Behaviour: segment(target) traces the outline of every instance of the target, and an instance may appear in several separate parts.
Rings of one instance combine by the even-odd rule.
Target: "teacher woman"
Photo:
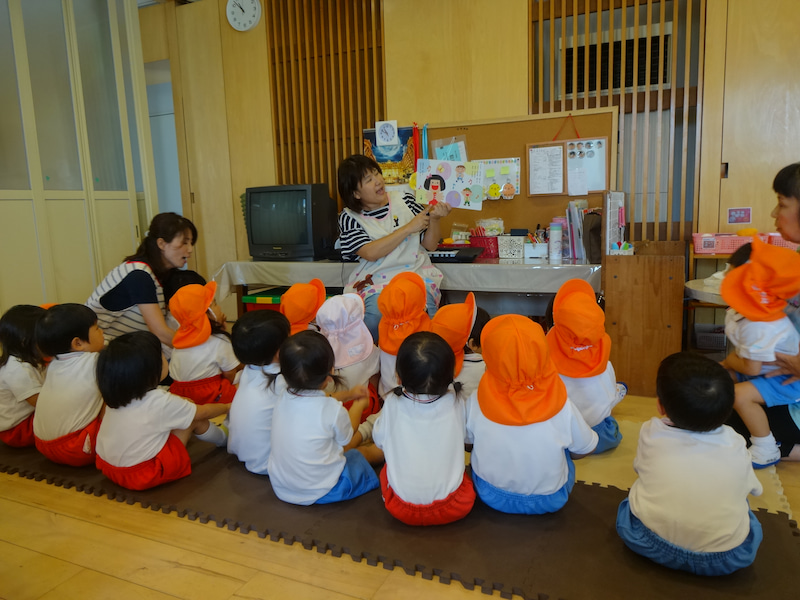
[[[773,188],[777,196],[777,205],[770,214],[775,220],[776,229],[786,241],[800,244],[800,162],[786,166],[780,170],[774,179]],[[796,403],[782,406],[764,407],[773,434],[780,445],[781,456],[785,460],[800,461],[800,400]],[[789,355],[776,353],[776,363],[779,367],[765,376],[770,377],[789,374],[794,376],[787,379],[784,384],[800,380],[800,355]],[[791,300],[785,311],[795,326],[800,330],[800,296]],[[728,423],[747,438],[750,434],[735,412]]]
[[[432,265],[426,250],[436,250],[440,236],[440,218],[449,214],[451,208],[445,201],[426,208],[417,203],[413,195],[407,193],[401,197],[387,192],[380,166],[372,159],[362,155],[353,155],[343,160],[338,169],[338,189],[345,207],[339,217],[341,251],[344,259],[358,258],[359,263],[345,287],[344,292],[355,292],[361,296],[365,304],[364,320],[376,343],[378,339],[378,326],[381,316],[377,303],[378,296],[394,275],[406,271],[417,272],[426,283],[428,315],[432,317],[439,304],[442,273]]]
[[[153,218],[146,236],[135,253],[125,258],[124,262],[112,270],[95,290],[85,304],[98,315],[98,324],[104,331],[107,341],[133,331],[148,330],[155,334],[164,345],[171,347],[175,331],[168,326],[166,320],[166,308],[162,285],[172,269],[183,268],[191,255],[198,236],[196,228],[191,221],[175,213],[160,213]]]

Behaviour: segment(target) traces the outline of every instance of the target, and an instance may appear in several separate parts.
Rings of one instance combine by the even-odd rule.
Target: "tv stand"
[[[559,265],[551,265],[540,259],[484,259],[480,263],[437,263],[436,267],[443,273],[442,291],[450,302],[461,302],[469,291],[475,292],[477,303],[493,315],[509,313],[528,315],[543,315],[549,300],[566,280],[577,278],[587,280],[597,292],[601,291],[600,264],[581,264],[571,260]],[[239,261],[225,263],[211,278],[217,282],[218,300],[223,299],[233,292],[237,293],[239,316],[243,312],[242,296],[247,295],[249,287],[287,286],[319,277],[327,288],[343,288],[358,262],[318,261]]]

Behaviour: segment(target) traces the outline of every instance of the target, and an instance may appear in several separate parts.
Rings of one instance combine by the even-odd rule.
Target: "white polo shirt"
[[[615,372],[610,360],[604,372],[596,376],[579,378],[569,377],[559,374],[565,385],[568,397],[580,412],[587,424],[591,427],[597,425],[610,415],[613,408],[618,403]]]
[[[203,344],[189,348],[173,348],[169,366],[169,373],[173,380],[182,382],[197,381],[219,375],[220,373],[234,370],[240,364],[233,351],[231,341],[226,336],[218,335],[212,335]]]
[[[99,353],[95,352],[71,352],[56,356],[50,363],[47,369],[44,382],[38,397],[33,424],[34,434],[38,438],[47,442],[83,429],[97,417],[104,404],[97,384],[95,371]]]
[[[694,552],[723,552],[739,546],[750,532],[748,494],[761,495],[762,487],[753,470],[750,456],[743,437],[726,425],[709,432],[693,432],[671,426],[667,419],[654,418],[641,426],[634,468],[639,476],[629,491],[629,502],[632,513],[649,529],[671,543]]]
[[[14,356],[9,356],[8,361],[0,370],[0,431],[8,431],[26,419],[34,411],[34,407],[25,400],[40,392],[44,379],[44,371]]]

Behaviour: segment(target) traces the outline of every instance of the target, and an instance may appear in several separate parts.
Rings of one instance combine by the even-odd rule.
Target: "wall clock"
[[[379,146],[395,146],[400,144],[397,129],[397,120],[391,121],[380,121],[376,122],[376,144]]]
[[[257,25],[260,20],[262,9],[260,0],[228,0],[226,11],[227,20],[232,27],[238,31],[248,31]]]

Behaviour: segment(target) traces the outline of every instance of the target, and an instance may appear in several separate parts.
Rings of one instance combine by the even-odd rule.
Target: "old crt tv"
[[[338,208],[335,200],[331,199],[326,184],[296,184],[247,188],[245,198],[245,221],[250,253],[254,260],[263,261],[322,260],[333,253],[338,230],[337,212]]]

